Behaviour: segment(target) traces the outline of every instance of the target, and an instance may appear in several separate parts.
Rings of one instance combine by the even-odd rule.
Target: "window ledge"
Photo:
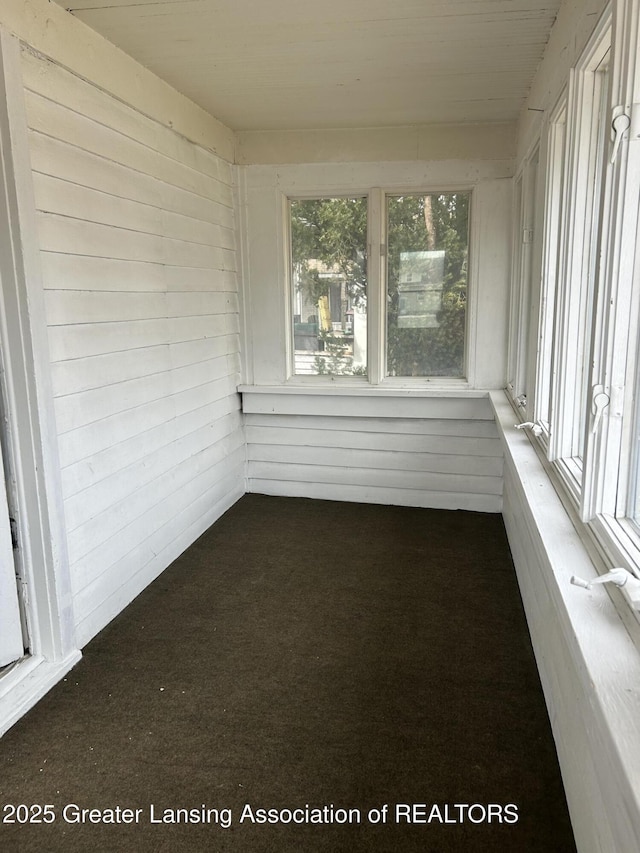
[[[511,491],[505,495],[505,515],[529,625],[556,740],[568,794],[573,796],[572,818],[593,832],[592,812],[594,807],[608,816],[618,835],[637,849],[637,817],[640,813],[640,693],[640,655],[623,619],[611,599],[616,591],[599,587],[587,592],[570,584],[572,574],[592,580],[601,569],[562,501],[530,438],[514,428],[513,410],[505,394],[495,391],[490,395],[505,453],[505,463],[511,478]],[[587,786],[583,769],[590,766],[598,773],[597,786]],[[604,828],[602,837],[594,842],[598,849],[614,850]]]
[[[373,386],[366,384],[315,384],[309,385],[296,385],[262,386],[240,385],[238,389],[242,396],[242,408],[245,415],[294,415],[314,417],[327,416],[366,418],[462,420],[494,420],[488,397],[489,391],[471,390],[467,388],[439,387],[424,387]]]
[[[442,397],[479,399],[488,397],[489,392],[485,390],[470,389],[465,381],[461,381],[460,385],[447,383],[442,385],[435,384],[425,385],[372,385],[368,383],[348,384],[340,382],[320,382],[279,385],[238,385],[238,392],[243,394],[332,396],[424,398]]]
[[[520,435],[517,439],[534,452],[544,473],[544,477],[551,487],[573,527],[575,533],[588,553],[596,574],[602,574],[614,568],[623,567],[640,578],[640,550],[637,533],[628,519],[618,519],[602,514],[596,515],[585,523],[580,516],[580,483],[582,475],[582,466],[579,460],[572,458],[551,463],[547,458],[548,440],[543,441],[544,436],[536,438],[529,434],[524,434],[525,442]],[[640,650],[640,613],[633,608],[626,590],[609,585],[606,590],[616,607],[620,616],[636,645]],[[504,406],[500,392],[490,392],[490,396],[505,446],[510,446],[505,428]],[[517,420],[521,416],[513,407],[513,401],[505,395]],[[498,407],[502,413],[498,417]],[[504,423],[500,427],[500,417]]]

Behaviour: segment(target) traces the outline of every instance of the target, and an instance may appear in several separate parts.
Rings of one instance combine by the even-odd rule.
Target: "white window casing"
[[[288,384],[302,389],[311,384],[366,389],[370,394],[383,387],[404,387],[417,390],[491,388],[504,387],[505,381],[508,247],[503,236],[510,220],[509,178],[502,175],[503,164],[453,162],[443,163],[327,164],[323,165],[242,167],[239,185],[247,237],[243,244],[243,267],[246,271],[244,303],[252,307],[246,314],[246,334],[252,344],[245,370],[245,382],[261,387]],[[387,377],[385,361],[386,292],[384,279],[386,263],[383,252],[387,196],[456,191],[471,193],[466,346],[466,377]],[[293,372],[290,254],[288,242],[288,207],[290,199],[368,196],[368,376],[296,376]]]

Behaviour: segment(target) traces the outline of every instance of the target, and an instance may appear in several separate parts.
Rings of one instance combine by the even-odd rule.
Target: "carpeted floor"
[[[474,853],[571,853],[574,848],[553,742],[501,518],[494,515],[275,498],[247,494],[85,649],[83,662],[0,741],[0,847],[4,852],[236,851],[240,853],[419,851]],[[6,823],[13,816],[29,823]]]

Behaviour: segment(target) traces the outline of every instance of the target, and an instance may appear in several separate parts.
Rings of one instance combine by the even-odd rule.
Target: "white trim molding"
[[[18,664],[0,680],[0,737],[50,691],[81,659],[81,651],[75,650],[63,659],[53,663],[41,657],[31,656]]]
[[[467,313],[466,376],[469,387],[483,389],[504,387],[507,344],[509,255],[505,237],[511,214],[511,171],[488,161],[441,161],[400,163],[316,163],[274,166],[247,166],[238,168],[238,199],[242,209],[244,293],[246,335],[252,342],[245,364],[244,382],[270,386],[301,380],[290,376],[288,257],[287,252],[287,200],[291,198],[313,198],[363,195],[370,197],[370,242],[379,246],[385,194],[449,191],[471,192],[469,268],[469,291]],[[376,278],[370,277],[369,356],[369,385],[379,388],[394,381],[405,384],[404,377],[384,377],[383,333],[385,320],[385,298],[380,251],[372,252],[370,263]],[[349,384],[357,384],[358,377],[347,377]],[[433,384],[433,379],[425,378],[423,385]]]
[[[18,40],[0,28],[0,153],[3,168],[0,188],[1,250],[0,273],[2,280],[2,321],[0,332],[5,369],[8,429],[12,471],[15,479],[15,499],[30,655],[21,660],[0,682],[0,731],[16,720],[14,702],[6,699],[9,684],[19,698],[18,705],[25,711],[80,657],[75,635],[52,392],[50,384],[50,367],[31,172]]]

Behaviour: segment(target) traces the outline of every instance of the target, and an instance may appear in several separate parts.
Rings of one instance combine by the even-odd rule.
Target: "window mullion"
[[[528,228],[530,233],[529,260],[525,275],[530,293],[527,346],[525,368],[525,390],[528,400],[527,410],[531,417],[539,407],[537,403],[536,372],[537,338],[543,306],[542,295],[542,249],[544,202],[543,181],[543,168],[541,164],[540,144],[538,142],[528,162]]]
[[[524,192],[524,174],[520,173],[515,179],[513,200],[514,220],[512,238],[513,251],[511,269],[511,288],[508,357],[508,376],[507,389],[511,397],[515,400],[524,392],[519,379],[520,369],[519,356],[523,330],[521,326],[523,314],[521,308],[522,290],[521,273],[523,249],[524,249],[522,236],[523,232],[522,211]]]
[[[372,188],[369,194],[368,211],[368,261],[367,265],[369,297],[368,330],[368,348],[369,382],[373,385],[378,385],[384,380],[386,373],[385,355],[386,343],[385,266],[386,268],[385,235],[385,195],[381,188]]]

